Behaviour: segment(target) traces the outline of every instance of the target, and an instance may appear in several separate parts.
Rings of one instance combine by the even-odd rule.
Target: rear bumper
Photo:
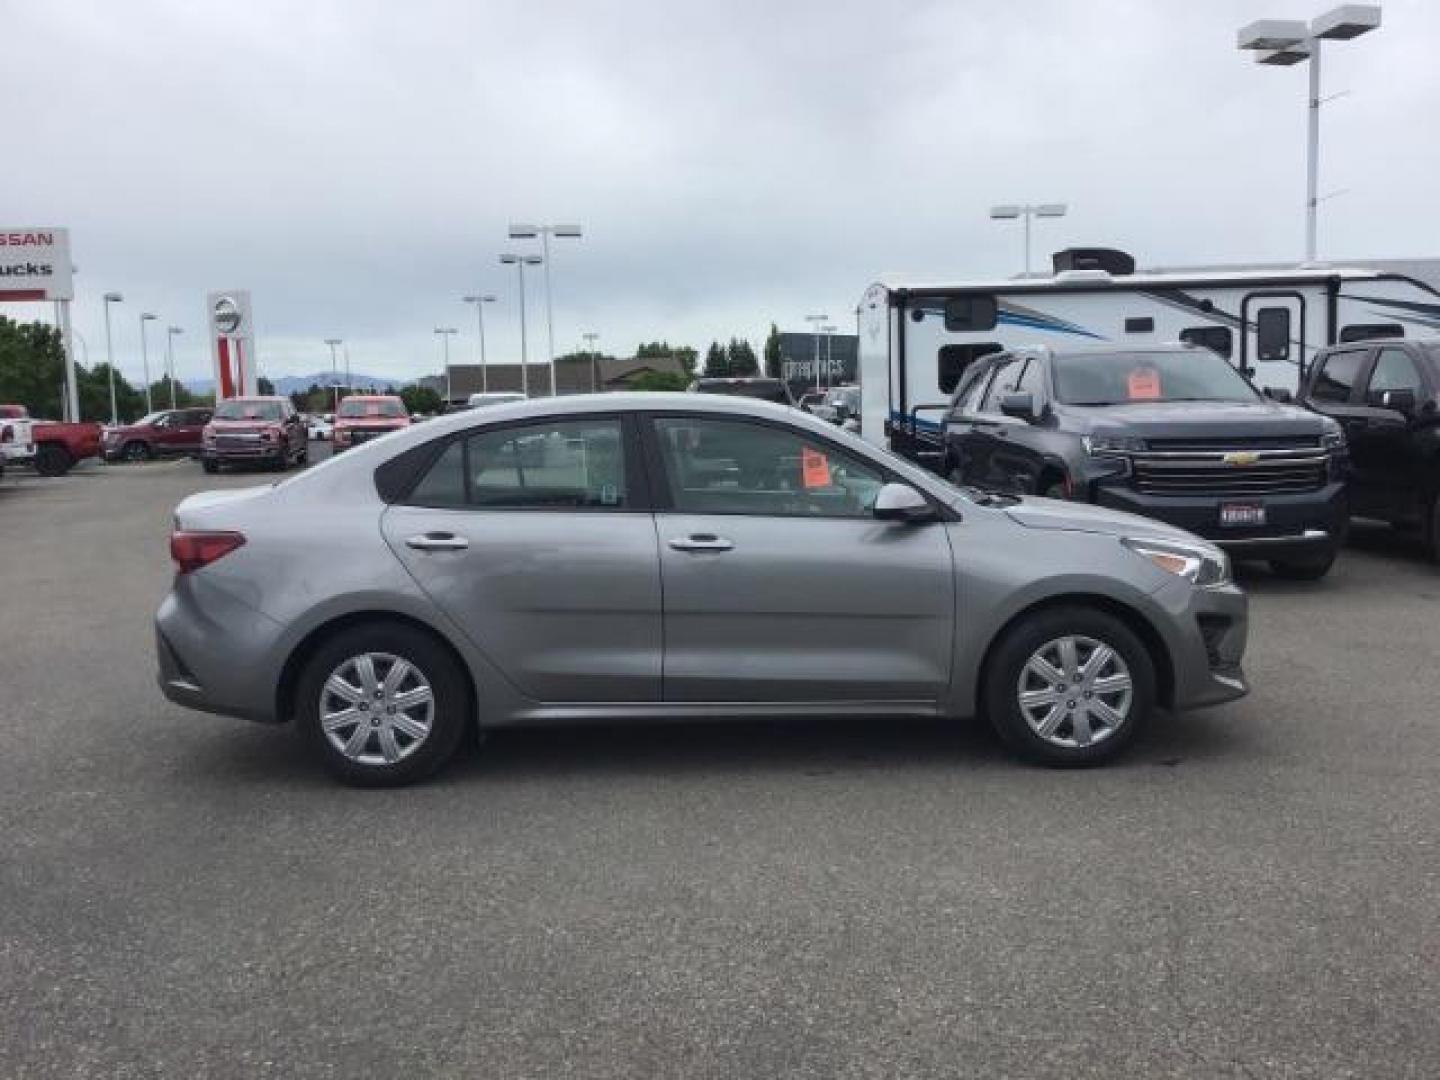
[[[174,587],[158,609],[155,620],[158,686],[169,700],[192,709],[263,722],[277,722],[275,692],[280,674],[271,661],[282,632],[280,625],[217,587],[189,575],[177,578]]]
[[[1323,557],[1343,544],[1348,520],[1348,503],[1345,484],[1336,480],[1312,492],[1255,496],[1165,496],[1144,494],[1122,482],[1100,480],[1089,485],[1090,502],[1151,518],[1179,527],[1224,548],[1237,558],[1286,559],[1302,560]],[[1266,510],[1265,526],[1233,528],[1220,525],[1220,507],[1228,503],[1257,503]]]

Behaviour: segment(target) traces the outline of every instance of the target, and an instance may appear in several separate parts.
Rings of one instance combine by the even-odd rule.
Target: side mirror
[[[1290,391],[1282,388],[1270,387],[1266,387],[1263,391],[1264,395],[1274,401],[1285,404],[1293,403],[1294,397]]]
[[[1381,392],[1380,401],[1382,407],[1407,415],[1413,413],[1416,407],[1416,395],[1412,389],[1392,389]]]
[[[1022,420],[1028,423],[1033,423],[1038,419],[1038,415],[1033,394],[1029,392],[1008,393],[1002,397],[1000,403],[1000,410],[1003,415]]]
[[[907,522],[914,523],[933,520],[935,516],[934,508],[916,489],[905,484],[892,482],[883,485],[877,495],[873,508],[873,516],[878,520]]]

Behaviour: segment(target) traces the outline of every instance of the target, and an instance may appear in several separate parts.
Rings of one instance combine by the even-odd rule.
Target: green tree
[[[24,405],[34,417],[59,418],[62,414],[62,399],[65,376],[64,352],[60,334],[55,327],[39,322],[21,323],[0,315],[0,402]]]
[[[680,365],[687,378],[693,378],[698,358],[697,350],[689,346],[671,346],[666,340],[657,342],[643,343],[636,348],[635,359],[646,360],[673,358]]]
[[[728,355],[725,348],[717,341],[713,341],[707,349],[704,370],[704,374],[708,377],[728,377],[731,373]]]
[[[736,339],[732,337],[726,349],[726,353],[731,376],[744,377],[755,376],[759,374],[759,366],[757,357],[752,347],[746,339]]]
[[[400,388],[399,395],[410,413],[423,413],[434,414],[440,412],[443,404],[441,396],[437,391],[428,387],[413,384]]]
[[[641,373],[628,383],[628,388],[637,391],[684,391],[689,383],[688,377],[679,373],[651,371]]]
[[[257,391],[260,396],[272,396],[276,394],[274,383],[268,378],[264,376],[260,376],[257,381]]]
[[[782,378],[783,360],[781,351],[780,336],[777,325],[772,322],[769,333],[763,347],[764,373],[768,377],[778,379]]]

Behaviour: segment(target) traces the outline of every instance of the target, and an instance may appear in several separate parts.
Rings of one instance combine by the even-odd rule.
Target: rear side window
[[[1003,346],[996,342],[968,344],[954,344],[942,346],[938,352],[939,390],[948,395],[955,391],[962,377],[975,361],[981,357],[1001,351]]]
[[[1262,361],[1284,361],[1290,357],[1291,309],[1284,307],[1271,307],[1258,310],[1256,317],[1256,339],[1258,359]]]
[[[1328,354],[1321,361],[1311,391],[1311,397],[1316,400],[1343,403],[1349,401],[1367,354],[1365,350],[1347,350]]]
[[[1203,326],[1183,329],[1178,338],[1183,342],[1208,348],[1229,360],[1233,354],[1233,333],[1229,327],[1221,326]]]
[[[1024,368],[1029,361],[1022,358],[1014,358],[1000,364],[981,404],[980,411],[984,413],[1000,413],[1000,401],[1008,394],[1016,392],[1022,378]]]
[[[945,329],[952,332],[976,332],[992,330],[996,325],[998,316],[998,305],[995,296],[988,294],[975,295],[953,298],[946,302],[944,315]]]
[[[541,509],[623,509],[628,503],[622,430],[618,419],[549,422],[487,430],[452,442],[433,463],[412,490],[407,502],[415,505],[492,510]]]

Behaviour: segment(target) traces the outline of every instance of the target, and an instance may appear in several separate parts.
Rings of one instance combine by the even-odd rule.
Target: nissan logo
[[[213,317],[215,327],[221,334],[233,334],[239,329],[241,322],[241,312],[234,300],[228,297],[223,297],[214,302]]]

